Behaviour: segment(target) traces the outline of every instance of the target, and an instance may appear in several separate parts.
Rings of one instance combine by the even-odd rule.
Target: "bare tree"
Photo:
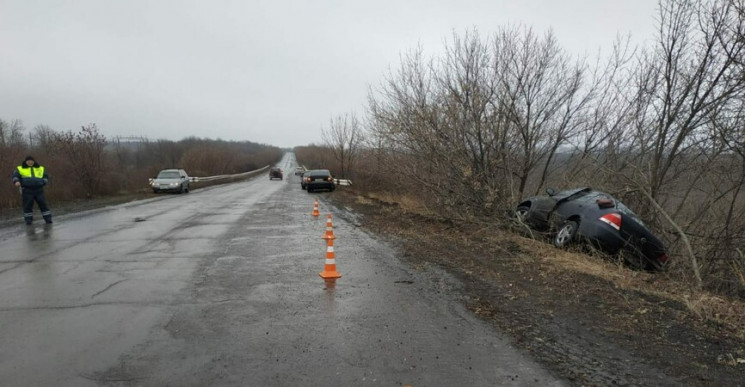
[[[560,48],[553,33],[549,31],[542,39],[530,29],[521,30],[513,29],[503,29],[497,34],[494,42],[495,60],[502,62],[497,64],[499,81],[502,92],[499,101],[508,113],[509,121],[513,134],[510,138],[513,142],[512,151],[508,157],[512,157],[513,173],[518,178],[518,186],[516,196],[523,196],[531,174],[542,163],[543,167],[537,188],[545,182],[548,168],[559,147],[566,143],[569,137],[573,136],[578,125],[581,113],[590,98],[590,94],[580,95],[585,75],[585,65],[581,62],[572,63],[570,57]]]
[[[742,164],[736,156],[738,130],[744,122],[739,118],[745,87],[742,62],[745,45],[742,35],[743,15],[732,0],[693,1],[689,0],[660,0],[658,20],[659,32],[655,46],[643,51],[633,72],[633,82],[627,93],[631,106],[623,151],[616,160],[617,176],[631,189],[627,192],[639,192],[645,194],[634,198],[637,210],[658,230],[665,231],[673,248],[680,242],[685,246],[676,250],[689,260],[676,263],[693,274],[698,284],[718,287],[731,277],[730,266],[722,263],[737,258],[734,248],[742,238],[742,232],[733,232],[739,226],[733,223],[745,203],[742,197]]]
[[[328,127],[322,131],[322,137],[327,146],[332,150],[335,159],[340,167],[340,177],[344,178],[348,178],[350,173],[353,169],[359,153],[360,147],[364,140],[362,128],[358,119],[354,114],[344,114],[331,119]]]
[[[104,136],[100,134],[95,124],[90,124],[87,126],[83,126],[79,132],[68,131],[56,134],[53,148],[53,152],[60,156],[64,156],[63,160],[67,161],[73,168],[75,180],[84,188],[86,197],[90,198],[98,194],[99,186],[106,173],[106,161],[104,150],[106,144],[106,140]]]
[[[640,144],[649,144],[649,148],[641,148],[648,166],[647,184],[653,197],[657,198],[661,190],[668,182],[676,161],[710,138],[711,119],[728,101],[742,94],[745,87],[742,75],[742,66],[737,63],[744,53],[745,39],[721,39],[736,25],[742,23],[734,11],[733,5],[727,1],[708,1],[701,3],[691,0],[661,1],[659,9],[659,38],[657,46],[645,58],[643,75],[648,81],[637,86],[648,102],[635,113],[639,116],[637,131],[644,140]]]
[[[22,154],[25,150],[27,146],[23,136],[25,128],[21,120],[14,120],[8,123],[0,118],[0,165],[9,165],[21,161]]]

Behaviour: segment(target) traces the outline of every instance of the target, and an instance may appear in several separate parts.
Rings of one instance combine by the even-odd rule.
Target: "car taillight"
[[[609,213],[599,218],[599,220],[609,225],[615,229],[620,231],[620,229],[622,222],[622,218],[620,214],[616,213]]]

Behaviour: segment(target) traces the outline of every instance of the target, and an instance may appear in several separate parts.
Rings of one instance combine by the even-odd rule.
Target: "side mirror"
[[[549,188],[546,189],[546,193],[550,196],[554,196],[555,194],[556,193],[554,189],[549,187]]]

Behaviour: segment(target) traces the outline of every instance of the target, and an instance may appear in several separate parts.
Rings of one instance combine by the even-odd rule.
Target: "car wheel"
[[[557,247],[564,247],[570,244],[574,239],[576,235],[578,228],[578,222],[570,220],[565,222],[561,227],[555,236],[553,240],[553,244]]]
[[[306,188],[308,189],[306,189],[308,193],[312,193],[313,191],[314,190],[309,187]]]
[[[159,193],[159,190],[155,189],[153,189],[153,193],[157,193],[155,194]]]
[[[515,211],[514,215],[517,220],[524,223],[526,221],[529,210],[529,206],[518,206],[516,210]]]
[[[635,270],[646,270],[649,266],[647,261],[636,248],[627,246],[626,248],[622,248],[618,253],[626,264],[630,267]]]
[[[189,193],[190,191],[190,189],[188,185],[186,185],[185,189],[185,193]]]

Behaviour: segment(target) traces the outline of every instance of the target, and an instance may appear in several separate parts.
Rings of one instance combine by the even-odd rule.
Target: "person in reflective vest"
[[[51,225],[52,221],[52,213],[47,205],[44,193],[44,186],[48,184],[48,176],[43,166],[37,164],[35,160],[32,156],[27,156],[22,164],[14,171],[12,180],[15,187],[20,187],[23,201],[23,216],[27,226],[33,223],[33,204],[36,202],[46,223]]]

